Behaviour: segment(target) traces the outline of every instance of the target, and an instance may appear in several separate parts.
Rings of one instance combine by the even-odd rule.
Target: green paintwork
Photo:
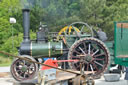
[[[62,44],[64,43],[60,40],[59,42],[54,41],[48,42],[43,41],[45,42],[40,41],[42,42],[32,41],[31,47],[30,45],[31,48],[29,49],[32,49],[30,53],[31,53],[31,56],[36,57],[58,57],[62,55],[63,53],[64,48],[67,48],[63,46],[66,46]],[[69,47],[70,48],[74,43],[76,41],[79,39],[76,35],[68,35],[66,36],[65,36],[68,48]],[[92,35],[86,34],[84,34],[79,37],[82,38],[83,38],[91,36]]]
[[[75,42],[78,40],[79,40],[79,37],[76,35],[68,35],[66,36],[65,36],[67,43],[68,47],[70,48],[74,43]],[[85,33],[81,35],[80,34],[80,39],[81,39],[87,37],[91,37],[91,35],[86,33]]]
[[[114,59],[114,41],[106,41],[105,44],[109,50],[110,56],[110,64],[115,64]]]
[[[124,56],[128,56],[128,32],[128,28],[124,28],[118,27],[117,26],[118,23],[128,23],[128,21],[121,21],[123,22],[114,22],[114,43],[115,41],[114,50],[114,54],[115,58],[114,59],[116,64],[123,65],[124,66],[128,66],[128,57],[127,58],[125,57],[126,58],[123,57],[121,58],[117,56],[123,55]]]
[[[35,57],[33,56],[37,57],[39,56],[46,57],[57,57],[62,55],[63,43],[61,42],[38,42],[38,43],[34,41],[32,43],[32,56]]]

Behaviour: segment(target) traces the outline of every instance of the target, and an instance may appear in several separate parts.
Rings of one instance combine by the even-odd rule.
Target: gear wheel
[[[85,74],[87,74],[94,78],[97,76],[102,75],[100,74],[104,73],[104,71],[108,68],[110,60],[110,58],[109,60],[110,56],[109,52],[107,48],[103,42],[95,38],[83,38],[85,39],[81,39],[75,42],[71,47],[68,54],[68,59],[71,60],[75,60],[77,59],[81,61],[77,62],[69,62],[69,64],[70,68],[74,69],[78,71],[80,71],[81,67],[80,69],[80,62],[82,62],[82,67],[83,65],[82,69],[84,66],[84,70]]]

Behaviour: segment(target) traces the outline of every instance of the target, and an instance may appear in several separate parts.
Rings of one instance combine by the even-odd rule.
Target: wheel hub
[[[27,70],[27,66],[25,65],[20,69],[24,72],[28,71]]]
[[[87,62],[91,62],[92,60],[92,56],[90,55],[85,56],[84,58]]]

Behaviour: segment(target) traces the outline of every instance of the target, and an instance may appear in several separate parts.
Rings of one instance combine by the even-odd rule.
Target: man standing
[[[100,40],[104,42],[105,40],[106,42],[107,38],[106,33],[102,31],[103,30],[99,28],[97,33]]]
[[[128,85],[128,67],[125,67],[126,71],[124,80],[125,79],[127,81],[127,85]]]

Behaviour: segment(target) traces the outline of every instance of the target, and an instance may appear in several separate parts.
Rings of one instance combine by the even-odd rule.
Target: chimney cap
[[[22,9],[22,11],[30,11],[30,9]]]

